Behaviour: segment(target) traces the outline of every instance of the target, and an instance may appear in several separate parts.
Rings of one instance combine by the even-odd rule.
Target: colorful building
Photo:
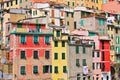
[[[51,30],[49,29],[45,29],[45,24],[35,24],[29,23],[31,24],[23,23],[10,22],[6,24],[9,25],[10,25],[10,29],[7,30],[8,34],[9,34],[8,39],[9,37],[10,50],[9,55],[10,59],[9,62],[13,63],[13,78],[14,80],[25,79],[33,79],[37,80],[46,79],[51,79],[52,77],[52,36],[53,34]]]
[[[65,32],[61,30],[63,29],[53,29],[54,37],[53,35],[52,48],[52,71],[53,69],[52,75],[52,79],[55,80],[68,80],[68,41],[67,43],[68,39],[68,34],[64,33]]]

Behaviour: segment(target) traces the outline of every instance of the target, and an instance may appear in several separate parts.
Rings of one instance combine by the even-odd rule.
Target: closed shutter
[[[83,59],[82,63],[84,67],[85,65],[86,67],[86,59]]]
[[[25,70],[25,66],[21,66],[21,74],[26,74]]]
[[[18,23],[17,26],[17,28],[22,28],[22,23]]]
[[[58,53],[54,53],[54,59],[58,59]]]
[[[38,59],[38,51],[34,51],[34,59]]]
[[[66,73],[67,71],[67,67],[65,66],[63,66],[63,73]]]
[[[38,43],[38,36],[34,36],[34,43]]]
[[[25,43],[26,42],[25,35],[21,35],[21,43]]]
[[[58,73],[58,67],[56,65],[54,68],[54,73]]]
[[[65,41],[62,41],[62,47],[65,47]]]
[[[80,64],[79,59],[76,59],[76,66],[78,66],[79,68]]]
[[[36,31],[39,32],[40,32],[40,25],[38,24],[36,24]],[[36,20],[36,22],[37,22],[37,21]]]
[[[83,53],[86,53],[86,49],[87,48],[83,47]]]
[[[58,47],[58,41],[55,41],[54,44],[55,47]]]
[[[60,37],[60,31],[57,31],[57,32],[56,36],[59,37]]]
[[[45,36],[45,42],[46,44],[50,43],[50,41],[49,36]]]
[[[25,51],[21,51],[21,59],[25,59],[26,58],[25,55]]]
[[[65,53],[62,53],[62,59],[65,59]]]
[[[79,46],[76,46],[76,52],[78,55],[79,51]]]
[[[48,59],[49,59],[50,56],[49,51],[45,51],[45,58]]]
[[[36,74],[38,73],[38,66],[34,66],[33,69],[33,73]]]

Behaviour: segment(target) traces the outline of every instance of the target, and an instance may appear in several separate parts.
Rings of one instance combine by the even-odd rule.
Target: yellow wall
[[[52,78],[54,80],[58,80],[58,78],[63,78],[61,79],[67,80],[67,73],[63,73],[63,66],[66,66],[68,68],[67,66],[67,40],[65,43],[65,47],[62,47],[62,40],[66,40],[64,39],[68,40],[68,36],[64,35],[66,36],[61,35],[64,37],[59,36],[61,37],[61,40],[58,41],[58,47],[54,47],[54,39],[52,42],[52,71],[53,69]],[[54,67],[57,66],[58,66],[58,73],[54,73]],[[58,58],[56,61],[54,58],[54,53],[58,53]],[[62,53],[65,53],[65,60],[62,60]],[[54,30],[54,37],[57,37],[55,36],[56,34],[56,30]],[[67,72],[68,70],[67,68]]]

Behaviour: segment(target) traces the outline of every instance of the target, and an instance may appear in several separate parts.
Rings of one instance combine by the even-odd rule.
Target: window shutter
[[[54,59],[58,59],[58,53],[55,53],[54,55]]]
[[[57,31],[57,35],[55,36],[60,37],[60,31]]]
[[[21,43],[25,43],[26,42],[25,37],[25,35],[21,35]]]
[[[17,28],[22,28],[22,23],[18,23],[17,26]]]
[[[21,51],[21,59],[25,59],[25,51]]]
[[[38,51],[34,51],[34,59],[38,59]]]
[[[38,36],[34,36],[34,43],[38,43]]]
[[[79,51],[79,46],[76,46],[76,52],[78,55]]]
[[[40,25],[38,24],[36,24],[36,31],[39,32],[40,32]],[[36,23],[38,23],[38,20],[36,20]]]
[[[83,47],[83,53],[86,53],[86,49],[87,48]]]
[[[63,66],[63,72],[66,73],[67,71],[67,67],[65,66]]]
[[[85,65],[86,67],[86,59],[83,59],[83,63],[82,61],[84,67]]]
[[[51,43],[50,42],[49,36],[45,36],[45,44]]]
[[[26,74],[25,70],[25,66],[21,66],[21,74]]]
[[[78,66],[79,68],[80,64],[79,59],[76,59],[76,66]]]
[[[54,73],[58,73],[58,67],[56,65],[54,69],[55,70]]]
[[[62,41],[62,47],[65,47],[65,41]]]
[[[58,47],[58,41],[55,41],[54,46],[57,47]]]
[[[50,56],[49,51],[45,51],[45,58],[48,59],[49,59]]]
[[[97,57],[101,56],[100,55],[98,51],[97,53]]]
[[[62,59],[65,59],[65,53],[62,53]]]
[[[38,66],[34,66],[33,69],[33,73],[36,74],[38,73]]]

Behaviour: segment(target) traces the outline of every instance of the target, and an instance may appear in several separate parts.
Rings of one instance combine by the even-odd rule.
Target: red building
[[[51,42],[52,40],[52,36],[53,34],[51,30],[45,28],[45,24],[35,24],[29,23],[31,24],[23,23],[15,23],[9,22],[11,23],[7,23],[7,28],[6,32],[8,36],[8,40],[7,40],[10,45],[10,49],[9,56],[10,56],[9,61],[10,62],[13,64],[13,76],[14,80],[23,80],[32,79],[36,80],[51,79],[52,65],[51,66],[52,50]]]
[[[107,39],[100,38],[99,42],[100,40],[100,46],[101,60],[101,74],[102,72],[101,76],[101,80],[111,80],[110,73],[110,41],[111,40]]]

